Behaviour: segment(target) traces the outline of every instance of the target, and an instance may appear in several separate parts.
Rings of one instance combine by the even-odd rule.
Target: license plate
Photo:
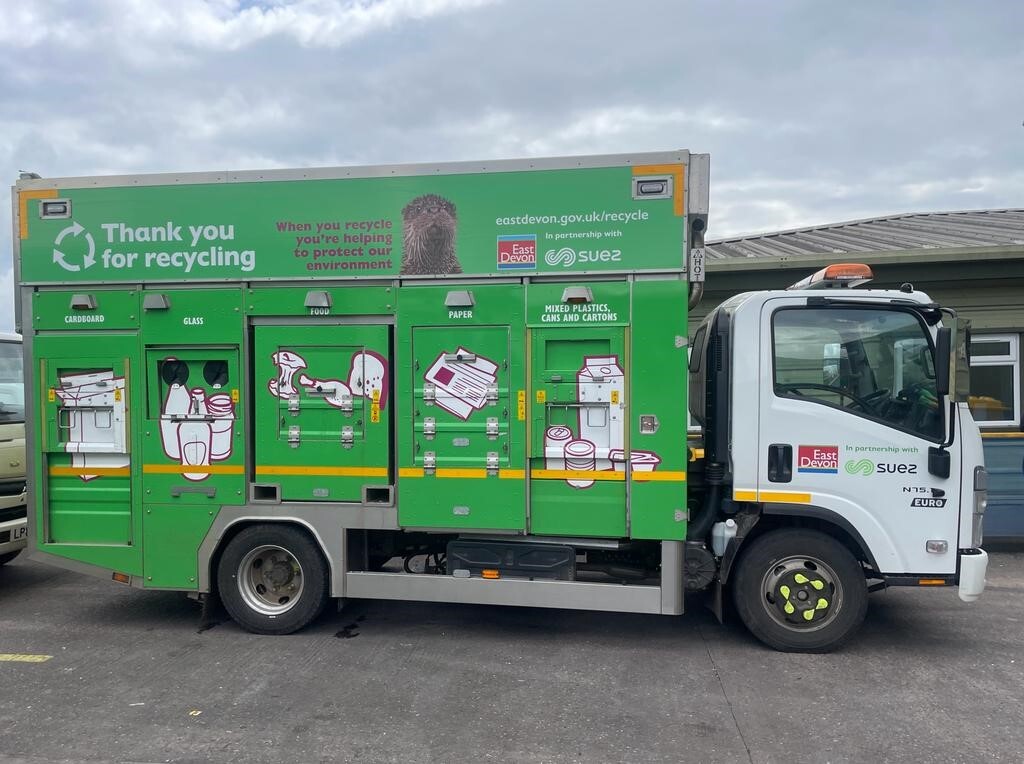
[[[27,539],[27,525],[22,525],[22,526],[15,528],[11,531],[11,541],[16,541],[20,540]]]

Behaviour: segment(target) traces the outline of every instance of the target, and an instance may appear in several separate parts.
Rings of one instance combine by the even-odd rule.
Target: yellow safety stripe
[[[548,479],[594,481],[612,481],[625,482],[625,472],[605,471],[552,470],[542,469],[531,471],[531,478],[543,480]]]
[[[327,476],[350,477],[388,477],[388,467],[372,467],[362,466],[350,467],[295,465],[257,465],[255,473],[259,476]]]
[[[753,502],[778,503],[788,503],[807,504],[811,503],[811,494],[802,492],[768,491],[761,491],[742,489],[735,489],[733,497],[734,501]]]
[[[635,471],[631,472],[631,477],[634,482],[647,482],[651,481],[672,482],[685,482],[688,474],[684,471],[675,471],[665,470],[647,472]]]
[[[483,479],[491,477],[486,469],[476,468],[437,468],[431,476],[443,479]],[[401,467],[399,471],[399,478],[422,478],[427,476],[424,469],[420,467]],[[501,479],[525,479],[525,470],[517,469],[499,469],[497,477]]]
[[[92,467],[50,466],[48,470],[49,475],[54,476],[78,476],[89,475],[109,477],[126,477],[130,476],[130,467],[107,468],[101,467]]]
[[[174,474],[195,473],[218,474],[244,474],[244,466],[240,465],[191,465],[169,464],[145,464],[142,471],[147,474]]]

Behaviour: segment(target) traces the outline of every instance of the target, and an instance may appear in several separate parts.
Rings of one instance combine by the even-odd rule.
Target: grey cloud
[[[10,180],[21,167],[55,175],[424,161],[689,148],[712,153],[712,237],[906,211],[1019,206],[1024,193],[1024,119],[1019,82],[1024,81],[1023,6],[1011,0],[980,5],[949,2],[822,4],[792,1],[765,3],[657,0],[633,3],[521,0],[514,2],[279,2],[265,3],[111,0],[105,3],[21,3],[0,34],[0,172]],[[10,266],[10,220],[0,215],[0,275]]]

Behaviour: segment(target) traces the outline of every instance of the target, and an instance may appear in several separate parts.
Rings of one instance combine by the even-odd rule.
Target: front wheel
[[[780,651],[822,653],[836,649],[853,635],[864,619],[867,606],[867,584],[862,567],[850,551],[835,539],[816,531],[800,529],[783,529],[770,532],[752,541],[739,560],[732,588],[735,605],[742,620],[751,633],[764,643]]]
[[[248,527],[230,541],[220,558],[217,577],[219,593],[226,610],[241,627],[253,633],[278,635],[291,633],[304,627],[321,613],[329,598],[329,578],[327,566],[318,547],[306,533],[292,526],[268,524]]]

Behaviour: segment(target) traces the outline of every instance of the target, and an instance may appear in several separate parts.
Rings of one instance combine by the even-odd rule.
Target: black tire
[[[265,524],[246,528],[231,540],[221,555],[217,572],[218,592],[226,610],[241,627],[253,633],[271,635],[289,634],[304,627],[320,615],[329,599],[329,570],[319,548],[306,532],[290,525]]]
[[[731,585],[734,603],[741,619],[750,632],[765,644],[779,651],[821,653],[833,651],[847,641],[862,624],[867,608],[867,584],[861,564],[843,544],[820,532],[802,529],[779,529],[757,538],[742,552]]]
[[[10,562],[14,559],[20,554],[21,550],[18,550],[0,555],[0,567]]]

